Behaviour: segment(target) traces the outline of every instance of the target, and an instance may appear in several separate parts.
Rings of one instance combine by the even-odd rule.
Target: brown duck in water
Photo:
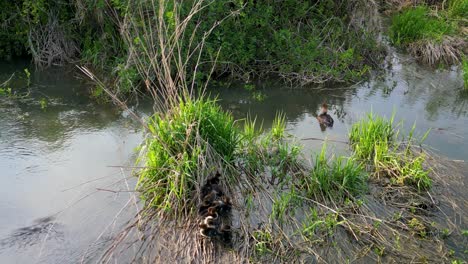
[[[334,121],[332,117],[327,113],[328,109],[328,107],[326,103],[323,103],[321,107],[321,113],[316,117],[319,122],[320,126],[323,128],[329,127],[333,127]]]

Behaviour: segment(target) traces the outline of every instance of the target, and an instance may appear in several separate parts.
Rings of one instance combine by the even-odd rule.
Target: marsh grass
[[[429,7],[425,6],[417,6],[417,7],[404,10],[402,13],[395,15],[392,19],[392,23],[390,31],[390,36],[393,42],[399,45],[405,44],[426,38],[437,41],[441,41],[443,36],[452,33],[454,30],[450,23],[431,15],[431,11]]]
[[[440,63],[450,65],[460,63],[467,45],[465,27],[466,29],[466,20],[468,0],[453,0],[451,1],[444,1],[442,5],[433,7],[422,5],[404,9],[392,17],[392,23],[389,34],[392,41],[395,45],[407,47],[411,54],[423,62],[429,65],[436,65]]]
[[[392,183],[402,185],[408,184],[414,186],[420,191],[429,189],[432,185],[432,181],[429,177],[429,169],[424,167],[426,159],[424,153],[418,153],[412,150],[414,138],[415,124],[411,129],[405,142],[400,142],[398,126],[394,126],[394,113],[389,120],[371,113],[366,118],[353,125],[349,136],[352,150],[353,149],[355,157],[370,165],[376,178],[385,177],[389,177]],[[428,136],[429,130],[421,137],[420,144]]]
[[[155,207],[164,211],[184,210],[196,186],[200,181],[198,171],[201,156],[207,156],[208,146],[216,153],[221,156],[223,161],[228,162],[232,161],[239,137],[239,133],[231,115],[225,112],[217,105],[215,100],[204,99],[196,100],[190,100],[180,101],[179,105],[164,114],[156,114],[149,120],[148,125],[150,133],[144,144],[145,150],[142,157],[145,169],[140,171],[137,188],[141,191],[143,200],[147,203],[147,206]]]
[[[394,130],[394,115],[388,120],[382,117],[378,116],[372,112],[368,114],[366,119],[363,119],[353,125],[349,135],[351,147],[352,147],[357,158],[368,160],[374,160],[374,157],[379,156],[382,151],[387,151],[389,145],[397,135],[397,131]]]
[[[302,184],[309,197],[315,197],[320,194],[337,201],[343,201],[345,196],[353,196],[362,194],[366,187],[366,180],[367,176],[362,166],[353,158],[349,158],[340,156],[335,158],[333,156],[329,161],[326,155],[326,144],[324,144],[320,153],[315,156],[313,166],[309,174],[304,177]]]

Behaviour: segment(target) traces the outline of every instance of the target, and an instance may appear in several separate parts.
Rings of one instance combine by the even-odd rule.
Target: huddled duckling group
[[[229,224],[223,223],[223,218],[227,217],[231,210],[232,206],[230,199],[224,193],[219,183],[220,174],[218,173],[212,178],[207,180],[206,184],[201,189],[201,198],[202,202],[199,208],[199,215],[201,219],[199,225],[200,231],[200,235],[204,237],[214,237],[219,238],[223,241],[228,242],[231,238],[231,229]]]

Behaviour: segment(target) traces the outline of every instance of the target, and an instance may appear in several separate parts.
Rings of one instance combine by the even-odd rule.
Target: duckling
[[[209,195],[209,194],[213,192],[217,195],[222,197],[223,193],[219,185],[219,177],[221,176],[218,171],[215,176],[212,178],[208,179],[206,183],[201,189],[201,196],[202,198]]]
[[[218,235],[223,242],[226,243],[230,242],[232,237],[231,229],[230,225],[229,225],[226,224],[221,227]]]
[[[216,207],[210,207],[209,209],[208,207],[207,213],[207,217],[212,217],[209,219],[217,220],[218,218],[218,214],[216,210]]]
[[[219,219],[218,213],[217,213],[215,208],[213,207],[209,207],[211,208],[208,208],[207,216],[203,219],[199,225],[201,235],[207,237],[211,237],[216,236],[218,235]]]
[[[201,198],[204,199],[199,207],[199,215],[202,216],[207,212],[208,208],[213,206],[213,203],[217,197],[215,192],[210,192],[209,194]]]
[[[201,224],[199,225],[200,229],[199,232],[201,236],[206,237],[214,237],[218,235],[219,233],[216,228],[209,226],[205,224]]]
[[[333,127],[334,121],[332,117],[327,113],[328,109],[328,107],[326,103],[323,103],[321,107],[321,113],[316,117],[322,127],[323,124],[325,127]]]
[[[217,200],[214,201],[213,204],[220,214],[225,215],[225,214],[230,212],[232,207],[232,204],[229,197],[225,196],[224,195],[221,199]]]

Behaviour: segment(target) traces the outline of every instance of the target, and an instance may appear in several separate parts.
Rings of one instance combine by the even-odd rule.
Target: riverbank
[[[396,124],[393,114],[381,119],[371,108],[369,120],[358,123],[368,115],[342,112],[346,101],[358,100],[356,106],[360,111],[364,107],[358,96],[363,91],[365,100],[378,92],[377,103],[388,102],[392,107],[378,106],[387,111],[405,100],[388,100],[400,87],[407,88],[397,99],[410,93],[409,76],[415,78],[415,83],[423,83],[414,71],[398,80],[391,78],[405,67],[391,56],[387,61],[390,72],[358,87],[335,87],[311,94],[316,99],[304,103],[309,118],[305,126],[314,127],[321,136],[298,138],[288,132],[288,115],[275,112],[270,129],[260,129],[261,120],[244,115],[239,120],[209,97],[208,83],[201,89],[188,64],[190,57],[180,57],[181,38],[176,38],[170,28],[187,30],[177,12],[167,17],[157,16],[159,45],[147,54],[157,55],[139,58],[139,68],[145,70],[140,76],[153,100],[148,119],[135,107],[120,100],[119,96],[86,67],[78,68],[124,110],[116,114],[134,117],[143,128],[145,137],[140,147],[134,172],[138,179],[135,192],[128,184],[125,189],[97,188],[112,195],[132,194],[121,211],[135,211],[135,216],[122,225],[91,255],[98,260],[120,260],[128,258],[137,260],[215,262],[227,259],[241,262],[344,261],[458,261],[465,258],[466,203],[451,194],[463,195],[461,183],[466,178],[460,174],[445,176],[448,165],[441,166],[440,158],[421,146],[423,139],[430,140],[429,131]],[[45,242],[57,225],[51,224],[55,217],[45,217],[24,228],[18,228],[2,241],[2,247],[12,249],[31,238],[43,236]],[[421,79],[431,82],[436,77],[454,82],[452,87],[438,79],[440,86],[456,96],[464,93],[458,71],[442,71],[439,76],[429,69],[430,76]],[[48,105],[34,99],[26,97],[6,96],[1,100],[14,109],[15,104],[32,106],[36,102],[44,114],[61,107],[54,99]],[[268,102],[269,93],[251,85],[244,87],[250,94],[231,109],[237,110],[246,104],[257,105]],[[322,95],[331,107],[329,113],[337,120],[333,129],[317,125],[317,107],[324,101]],[[347,128],[340,139],[326,139],[330,130]],[[317,142],[312,155],[303,150],[304,143]],[[330,143],[340,145],[345,154],[341,155],[327,147]],[[16,125],[21,126],[21,120],[28,120],[28,115],[17,116],[7,115],[7,119],[19,120]],[[135,43],[146,48],[152,35]],[[29,72],[24,70],[28,91],[32,91]],[[217,205],[204,213],[202,201]],[[301,100],[290,99],[291,105],[297,106],[307,93],[299,93]],[[200,57],[203,51],[199,45],[191,50]],[[275,107],[284,105],[288,96],[283,96]],[[123,218],[115,217],[109,222],[111,226]],[[441,104],[439,100],[431,109],[423,109],[428,113]],[[158,54],[157,49],[177,52]],[[166,15],[165,6],[159,6],[159,12]],[[400,119],[410,116],[409,112],[402,112]],[[125,173],[120,170],[123,182],[127,183]],[[149,28],[152,20],[148,19],[143,26]],[[81,260],[89,256],[86,249]],[[456,120],[466,118],[463,112]],[[219,240],[220,229],[225,236]],[[446,139],[456,136],[451,132]],[[146,59],[152,66],[147,68]]]
[[[97,105],[88,99],[85,92],[78,99],[75,92],[86,91],[88,84],[75,78],[73,72],[66,74],[61,68],[50,71],[31,71],[31,98],[23,100],[1,98],[1,143],[0,165],[7,176],[2,185],[8,189],[1,192],[7,195],[0,208],[8,216],[2,224],[1,239],[7,239],[21,228],[36,225],[35,219],[54,215],[72,203],[70,208],[53,220],[62,235],[58,239],[52,235],[43,243],[46,233],[34,233],[24,238],[32,244],[24,246],[17,241],[1,247],[0,258],[9,262],[22,256],[25,263],[37,259],[48,262],[71,256],[60,252],[76,252],[72,254],[79,262],[85,254],[92,259],[98,258],[125,223],[116,224],[116,229],[106,231],[100,240],[99,235],[128,201],[127,186],[109,186],[114,182],[120,180],[122,175],[120,169],[108,166],[133,166],[135,157],[133,150],[141,141],[140,126],[132,121],[128,114],[108,105]],[[452,160],[465,160],[468,155],[463,136],[468,134],[466,105],[458,93],[462,86],[458,70],[435,70],[421,66],[406,55],[392,53],[388,72],[383,79],[379,78],[350,87],[337,87],[315,91],[308,89],[291,89],[274,80],[257,82],[255,87],[267,96],[263,102],[256,101],[242,85],[221,88],[217,87],[209,91],[213,96],[217,94],[222,108],[232,112],[237,119],[256,115],[259,125],[263,119],[263,128],[268,131],[277,111],[282,111],[286,117],[286,131],[299,139],[316,138],[321,140],[304,140],[304,156],[309,157],[321,149],[323,140],[327,140],[329,153],[349,155],[347,145],[331,141],[346,141],[351,125],[371,111],[389,118],[396,107],[396,123],[403,121],[410,126],[416,121],[416,134],[422,136],[428,129],[433,128],[425,142],[425,147],[442,156],[448,156],[453,164],[445,169],[451,173],[441,172],[447,185],[434,185],[435,198],[444,193],[460,207],[453,209],[451,205],[444,203],[440,205],[442,211],[453,216],[452,220],[466,230],[466,200],[464,188],[467,184],[463,164]],[[334,127],[322,132],[314,117],[324,99],[330,104],[330,113],[336,121]],[[465,240],[456,233],[451,233],[446,242],[455,253],[454,258],[459,258],[463,247],[454,246]],[[43,197],[40,203],[32,203],[29,196],[17,196],[7,190],[35,190],[33,197]],[[21,64],[16,70],[10,67],[2,71],[7,78],[14,71],[22,73],[25,65]],[[43,111],[39,102],[42,97],[51,98],[49,106]],[[151,115],[151,105],[136,111],[142,116]],[[104,143],[95,148],[88,144],[90,140]],[[48,189],[38,188],[35,179],[39,179]],[[366,206],[379,207],[372,202],[365,202]],[[124,169],[125,175],[130,176],[132,169]],[[130,220],[130,216],[118,218],[124,222]],[[437,219],[441,216],[437,213],[430,217]],[[135,207],[127,210],[133,214]],[[102,177],[107,177],[99,181],[94,180]],[[402,130],[407,134],[410,128]],[[50,160],[58,161],[51,165]],[[367,201],[375,200],[370,196]],[[342,237],[339,230],[337,236]],[[99,157],[109,157],[104,160]],[[83,201],[77,201],[86,196]]]
[[[297,84],[352,83],[369,77],[372,69],[378,68],[383,56],[383,50],[377,41],[379,24],[376,4],[372,1],[355,0],[351,1],[331,1],[312,3],[305,1],[262,2],[254,1],[188,1],[181,5],[176,1],[91,1],[75,0],[58,3],[49,0],[33,1],[24,0],[19,3],[2,3],[0,16],[4,18],[4,25],[8,30],[2,32],[0,44],[0,58],[10,58],[16,56],[31,56],[36,66],[47,67],[72,63],[89,66],[116,92],[125,96],[143,89],[146,82],[158,83],[154,75],[142,76],[145,68],[151,67],[151,62],[143,58],[148,56],[159,57],[162,51],[158,45],[147,45],[160,37],[147,26],[158,26],[156,15],[162,15],[170,27],[162,30],[173,30],[175,16],[192,18],[182,26],[195,34],[177,35],[183,45],[174,51],[180,55],[203,42],[203,53],[188,60],[187,75],[196,75],[197,82],[204,82],[208,77],[227,76],[247,82],[256,77],[272,75]],[[166,6],[163,14],[158,13],[159,4]],[[190,12],[197,9],[197,14],[191,17]],[[197,72],[192,70],[197,63]]]

